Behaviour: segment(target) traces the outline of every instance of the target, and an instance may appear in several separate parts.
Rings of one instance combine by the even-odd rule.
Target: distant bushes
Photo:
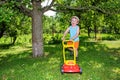
[[[115,40],[117,39],[113,36],[105,36],[107,37],[102,37],[102,40]]]
[[[44,45],[45,44],[58,44],[62,42],[61,37],[62,39],[63,34],[59,33],[55,33],[54,35],[52,34],[48,34],[44,33],[43,36]],[[18,36],[16,41],[15,44],[23,44],[24,45],[30,43],[28,44],[32,44],[32,38],[31,34],[27,35],[22,35]],[[101,34],[102,40],[120,40],[120,35],[118,34]],[[79,36],[81,42],[92,40],[95,40],[94,35],[91,35],[91,37],[88,37],[87,34],[83,33]],[[12,42],[12,37],[9,37],[5,36],[1,38],[0,39],[0,44],[11,44]],[[67,34],[66,39],[69,39],[69,35],[68,36]]]
[[[118,34],[103,34],[102,39],[103,40],[120,40],[120,35]]]
[[[55,35],[48,34],[44,34],[43,36],[44,40],[44,44],[56,44],[61,43],[61,40],[62,34],[53,34]]]
[[[32,39],[31,34],[27,35],[23,35],[17,36],[17,38],[15,44],[21,44],[26,45],[24,44],[32,43],[32,41],[31,37]],[[12,38],[14,37],[2,36],[4,37],[0,38],[0,44],[12,44]]]

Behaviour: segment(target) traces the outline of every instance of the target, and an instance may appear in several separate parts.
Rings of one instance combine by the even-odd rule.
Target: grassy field
[[[60,44],[48,45],[44,45],[45,52],[43,57],[36,58],[32,58],[32,48],[31,44],[17,44],[14,46],[6,44],[6,45],[1,44],[0,47],[0,80],[120,80],[120,40],[116,41],[107,41],[97,42],[93,41],[87,42],[82,42],[80,43],[79,54],[79,59],[78,63],[81,67],[83,71],[83,74],[81,75],[77,73],[73,74],[69,73],[71,74],[66,73],[62,75],[60,72],[60,66],[63,62],[62,53],[62,45]]]

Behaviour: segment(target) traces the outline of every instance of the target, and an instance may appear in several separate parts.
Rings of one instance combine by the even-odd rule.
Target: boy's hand
[[[73,41],[72,37],[70,40]]]

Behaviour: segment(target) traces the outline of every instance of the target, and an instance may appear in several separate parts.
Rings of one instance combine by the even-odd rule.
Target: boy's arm
[[[63,41],[65,37],[68,32],[69,32],[70,28],[68,27],[64,33],[63,37],[62,38]]]
[[[78,27],[76,35],[71,38],[71,40],[73,40],[78,37],[80,32],[79,27]]]

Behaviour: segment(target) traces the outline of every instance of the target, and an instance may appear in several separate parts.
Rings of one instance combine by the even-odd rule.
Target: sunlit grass
[[[72,74],[66,73],[62,75],[60,71],[60,67],[62,63],[63,65],[62,49],[62,45],[60,44],[48,45],[44,45],[45,52],[43,57],[33,58],[32,55],[32,46],[31,44],[27,44],[23,45],[24,44],[19,44],[5,48],[1,48],[0,51],[0,80],[119,80],[120,78],[120,63],[119,65],[120,57],[120,41],[103,41],[101,42],[86,42],[80,43],[79,54],[79,60],[77,63],[79,64],[83,71],[83,74],[81,75],[78,73]]]
[[[107,47],[112,48],[116,48],[120,47],[120,40],[116,40],[118,41],[104,41],[101,43],[106,44]]]

